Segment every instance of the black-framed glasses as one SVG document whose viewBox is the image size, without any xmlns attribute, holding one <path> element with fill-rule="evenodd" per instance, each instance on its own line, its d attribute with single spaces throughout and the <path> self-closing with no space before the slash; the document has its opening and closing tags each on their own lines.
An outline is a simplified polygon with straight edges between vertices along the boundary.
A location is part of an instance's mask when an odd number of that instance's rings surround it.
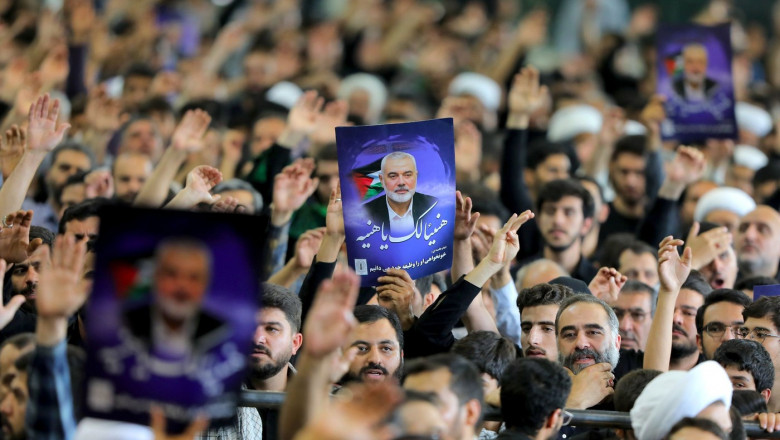
<svg viewBox="0 0 780 440">
<path fill-rule="evenodd" d="M 752 339 L 757 341 L 761 343 L 768 337 L 776 338 L 780 338 L 780 335 L 768 333 L 770 332 L 767 329 L 759 328 L 750 329 L 746 327 L 740 327 L 739 330 L 738 337 L 742 339 Z"/>
<path fill-rule="evenodd" d="M 720 322 L 711 322 L 704 326 L 703 331 L 707 333 L 710 336 L 715 339 L 722 339 L 727 329 L 730 328 L 734 337 L 740 337 L 740 332 L 742 328 L 741 324 L 733 325 L 728 326 Z"/>
<path fill-rule="evenodd" d="M 562 426 L 567 426 L 571 423 L 573 416 L 573 414 L 563 409 L 562 414 Z"/>
</svg>

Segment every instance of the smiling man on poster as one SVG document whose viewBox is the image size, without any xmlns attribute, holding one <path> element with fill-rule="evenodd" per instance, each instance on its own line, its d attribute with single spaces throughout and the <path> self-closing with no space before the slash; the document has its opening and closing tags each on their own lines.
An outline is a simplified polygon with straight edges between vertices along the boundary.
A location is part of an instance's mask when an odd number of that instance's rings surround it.
<svg viewBox="0 0 780 440">
<path fill-rule="evenodd" d="M 409 238 L 415 231 L 418 221 L 429 212 L 438 202 L 438 198 L 416 192 L 418 172 L 416 161 L 413 155 L 404 152 L 396 151 L 387 155 L 382 159 L 379 179 L 385 192 L 385 197 L 379 197 L 365 204 L 364 206 L 371 220 L 375 225 L 389 229 L 389 235 L 394 238 Z"/>
</svg>

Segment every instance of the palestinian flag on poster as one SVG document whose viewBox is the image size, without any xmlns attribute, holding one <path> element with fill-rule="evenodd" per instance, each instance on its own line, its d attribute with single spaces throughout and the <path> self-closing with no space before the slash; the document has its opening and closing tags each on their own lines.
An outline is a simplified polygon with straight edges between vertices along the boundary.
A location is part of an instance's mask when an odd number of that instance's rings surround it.
<svg viewBox="0 0 780 440">
<path fill-rule="evenodd" d="M 379 175 L 381 170 L 381 158 L 369 164 L 352 170 L 351 176 L 353 181 L 359 192 L 362 201 L 368 200 L 379 194 L 384 190 L 379 179 Z"/>
<path fill-rule="evenodd" d="M 681 74 L 683 70 L 683 66 L 682 51 L 675 52 L 677 53 L 669 55 L 664 59 L 664 63 L 668 77 L 674 77 Z"/>
</svg>

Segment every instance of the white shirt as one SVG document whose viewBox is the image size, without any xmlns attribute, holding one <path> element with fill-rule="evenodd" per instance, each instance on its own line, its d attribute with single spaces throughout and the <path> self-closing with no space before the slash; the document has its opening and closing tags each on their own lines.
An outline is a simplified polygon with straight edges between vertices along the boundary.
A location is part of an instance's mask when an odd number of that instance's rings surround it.
<svg viewBox="0 0 780 440">
<path fill-rule="evenodd" d="M 178 356 L 187 356 L 192 352 L 193 338 L 195 330 L 195 324 L 192 320 L 188 320 L 178 331 L 170 329 L 164 322 L 162 317 L 158 311 L 154 311 L 152 318 L 152 343 L 155 348 L 164 350 L 166 354 Z"/>
<path fill-rule="evenodd" d="M 706 99 L 704 88 L 705 85 L 703 81 L 699 88 L 690 87 L 688 82 L 684 82 L 685 96 L 687 100 L 697 101 L 701 101 Z"/>
<path fill-rule="evenodd" d="M 390 222 L 390 232 L 393 237 L 403 237 L 413 233 L 415 228 L 413 214 L 412 216 L 413 206 L 413 197 L 410 203 L 408 209 L 403 216 L 399 216 L 391 207 L 386 197 L 386 201 Z"/>
</svg>

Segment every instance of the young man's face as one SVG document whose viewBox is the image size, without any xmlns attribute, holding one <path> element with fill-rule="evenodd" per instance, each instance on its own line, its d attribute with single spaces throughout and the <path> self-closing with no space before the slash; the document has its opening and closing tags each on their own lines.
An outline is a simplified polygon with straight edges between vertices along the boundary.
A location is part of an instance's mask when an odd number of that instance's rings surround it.
<svg viewBox="0 0 780 440">
<path fill-rule="evenodd" d="M 445 368 L 441 368 L 436 370 L 423 372 L 407 376 L 404 381 L 403 388 L 420 392 L 435 394 L 439 402 L 440 411 L 442 418 L 449 428 L 449 433 L 452 439 L 461 439 L 465 430 L 470 428 L 464 425 L 466 416 L 465 406 L 461 404 L 457 396 L 450 387 L 451 373 Z"/>
<path fill-rule="evenodd" d="M 253 337 L 253 351 L 250 357 L 251 374 L 253 379 L 265 380 L 278 374 L 289 362 L 291 358 L 297 351 L 301 344 L 302 338 L 301 333 L 294 333 L 284 312 L 277 308 L 264 308 L 257 313 L 258 324 Z"/>
<path fill-rule="evenodd" d="M 54 163 L 48 171 L 45 179 L 49 189 L 54 193 L 59 192 L 69 177 L 80 172 L 84 172 L 90 169 L 91 165 L 89 158 L 86 154 L 76 150 L 64 150 L 59 152 Z"/>
<path fill-rule="evenodd" d="M 556 202 L 548 201 L 544 202 L 537 216 L 537 221 L 546 245 L 558 252 L 566 250 L 587 233 L 592 219 L 586 219 L 583 214 L 583 201 L 577 196 L 565 196 Z"/>
<path fill-rule="evenodd" d="M 395 330 L 387 319 L 381 319 L 374 322 L 361 323 L 352 331 L 351 342 L 345 350 L 355 350 L 356 355 L 349 367 L 348 376 L 363 382 L 380 382 L 398 378 L 401 372 L 402 356 L 403 356 Z"/>
<path fill-rule="evenodd" d="M 327 204 L 331 193 L 337 186 L 339 181 L 338 166 L 338 161 L 322 160 L 317 162 L 317 168 L 315 174 L 319 179 L 319 182 L 317 190 L 317 195 L 321 203 Z"/>
<path fill-rule="evenodd" d="M 629 206 L 633 206 L 641 202 L 645 196 L 646 176 L 645 178 L 646 160 L 644 157 L 632 154 L 620 154 L 612 163 L 610 169 L 610 177 L 618 197 Z"/>
<path fill-rule="evenodd" d="M 114 166 L 114 176 L 115 197 L 127 203 L 131 203 L 135 198 L 152 172 L 152 164 L 148 156 L 139 154 L 128 154 L 117 157 Z"/>
<path fill-rule="evenodd" d="M 697 331 L 695 319 L 698 309 L 703 303 L 703 296 L 699 293 L 690 289 L 681 289 L 675 304 L 673 321 L 672 346 L 673 359 L 687 356 L 696 352 L 698 348 L 697 343 Z"/>
<path fill-rule="evenodd" d="M 635 253 L 629 249 L 627 249 L 621 253 L 619 260 L 619 271 L 629 279 L 637 280 L 652 287 L 658 284 L 657 260 L 653 254 L 646 252 L 639 254 Z"/>
<path fill-rule="evenodd" d="M 86 239 L 93 239 L 98 236 L 99 228 L 99 216 L 91 216 L 82 220 L 74 219 L 66 223 L 64 229 L 64 235 L 71 235 L 78 241 Z"/>
<path fill-rule="evenodd" d="M 533 174 L 534 180 L 533 184 L 537 192 L 547 183 L 556 180 L 568 178 L 570 175 L 571 162 L 568 156 L 564 154 L 553 154 L 549 156 L 533 170 Z"/>
<path fill-rule="evenodd" d="M 2 424 L 2 429 L 5 439 L 16 440 L 21 440 L 26 439 L 25 422 L 26 407 L 28 398 L 27 373 L 22 371 L 16 371 L 10 380 L 7 389 L 0 402 L 0 421 Z"/>
<path fill-rule="evenodd" d="M 738 338 L 735 330 L 744 325 L 742 313 L 744 309 L 742 305 L 726 301 L 722 301 L 709 305 L 705 310 L 702 318 L 703 329 L 700 340 L 701 350 L 706 359 L 713 359 L 715 352 L 720 346 L 725 341 Z"/>
<path fill-rule="evenodd" d="M 11 285 L 12 295 L 19 294 L 25 296 L 25 302 L 22 306 L 22 309 L 34 313 L 36 309 L 35 305 L 37 289 L 37 285 L 39 280 L 39 271 L 43 260 L 41 254 L 40 247 L 26 260 L 21 263 L 14 264 L 11 270 Z"/>
<path fill-rule="evenodd" d="M 553 362 L 558 362 L 558 352 L 557 341 L 555 331 L 555 320 L 559 307 L 557 304 L 524 307 L 521 316 L 521 344 L 523 351 L 524 357 L 536 357 L 545 358 Z"/>
<path fill-rule="evenodd" d="M 744 327 L 750 332 L 748 338 L 755 340 L 763 345 L 769 354 L 774 366 L 776 370 L 780 369 L 780 339 L 778 330 L 774 323 L 771 315 L 767 315 L 761 318 L 748 317 L 745 321 Z"/>
</svg>

